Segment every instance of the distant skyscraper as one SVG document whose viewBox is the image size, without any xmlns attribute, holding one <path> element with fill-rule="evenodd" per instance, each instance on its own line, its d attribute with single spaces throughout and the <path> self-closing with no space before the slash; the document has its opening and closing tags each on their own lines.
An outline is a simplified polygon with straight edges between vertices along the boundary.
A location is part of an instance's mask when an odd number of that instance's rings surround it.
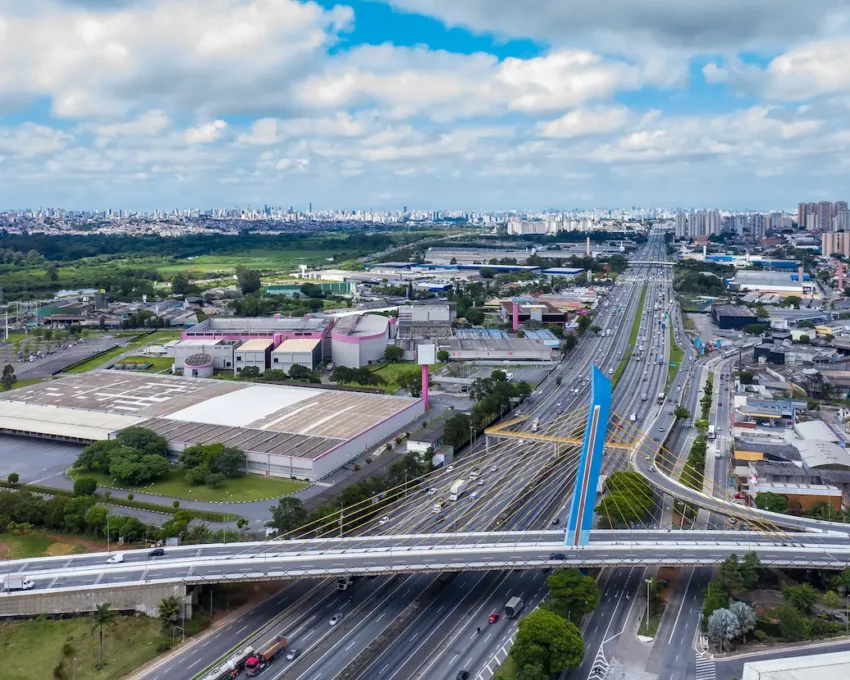
<svg viewBox="0 0 850 680">
<path fill-rule="evenodd" d="M 850 211 L 845 209 L 837 211 L 834 221 L 834 231 L 850 231 Z"/>
<path fill-rule="evenodd" d="M 754 214 L 750 216 L 750 226 L 749 224 L 750 233 L 753 238 L 760 239 L 765 235 L 765 216 L 762 214 Z"/>
<path fill-rule="evenodd" d="M 802 202 L 798 204 L 797 222 L 800 227 L 804 228 L 806 224 L 807 208 L 807 204 Z"/>
<path fill-rule="evenodd" d="M 838 233 L 832 232 L 826 232 L 821 235 L 822 243 L 821 251 L 824 256 L 829 256 L 835 253 L 839 253 L 850 258 L 850 232 L 842 232 Z"/>
<path fill-rule="evenodd" d="M 818 203 L 817 222 L 817 228 L 822 231 L 832 231 L 833 203 L 829 201 L 822 201 Z"/>
<path fill-rule="evenodd" d="M 689 236 L 688 223 L 688 217 L 686 211 L 678 210 L 675 217 L 675 234 L 676 238 L 686 238 Z"/>
</svg>

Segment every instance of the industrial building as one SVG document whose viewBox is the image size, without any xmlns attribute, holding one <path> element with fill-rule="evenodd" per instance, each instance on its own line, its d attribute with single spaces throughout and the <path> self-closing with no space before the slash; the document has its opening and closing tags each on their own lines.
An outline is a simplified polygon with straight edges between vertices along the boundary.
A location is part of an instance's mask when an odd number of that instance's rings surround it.
<svg viewBox="0 0 850 680">
<path fill-rule="evenodd" d="M 271 295 L 279 295 L 287 297 L 292 297 L 296 295 L 301 295 L 301 286 L 305 283 L 309 283 L 319 288 L 324 294 L 348 297 L 353 297 L 357 291 L 357 286 L 355 282 L 351 281 L 335 281 L 313 280 L 307 282 L 300 280 L 280 283 L 278 284 L 271 284 L 264 287 L 264 293 Z"/>
<path fill-rule="evenodd" d="M 729 281 L 728 288 L 733 291 L 744 292 L 754 291 L 761 294 L 772 293 L 785 297 L 793 295 L 801 297 L 812 293 L 813 285 L 808 275 L 804 274 L 801 282 L 799 273 L 794 274 L 766 271 L 738 271 L 733 279 Z"/>
<path fill-rule="evenodd" d="M 299 339 L 297 340 L 286 340 L 271 352 L 271 361 L 270 368 L 289 372 L 292 366 L 299 365 L 313 371 L 321 362 L 321 341 L 317 339 Z"/>
<path fill-rule="evenodd" d="M 234 351 L 234 369 L 236 373 L 241 373 L 245 368 L 252 367 L 257 368 L 261 374 L 269 367 L 271 354 L 274 344 L 272 340 L 255 338 L 241 343 Z"/>
<path fill-rule="evenodd" d="M 518 263 L 524 262 L 535 253 L 534 249 L 500 249 L 445 247 L 429 247 L 425 254 L 424 258 L 426 262 L 436 264 L 447 264 L 486 265 L 492 260 L 514 259 Z"/>
<path fill-rule="evenodd" d="M 711 315 L 714 322 L 720 329 L 730 329 L 739 330 L 746 326 L 759 323 L 759 318 L 751 309 L 743 306 L 723 305 L 713 307 L 711 311 Z"/>
<path fill-rule="evenodd" d="M 67 377 L 3 393 L 0 399 L 0 432 L 82 442 L 108 440 L 125 427 L 138 426 L 153 430 L 166 438 L 174 454 L 193 444 L 223 443 L 246 452 L 248 472 L 316 481 L 400 432 L 425 411 L 422 399 L 302 387 L 279 386 L 168 376 L 99 371 Z"/>
<path fill-rule="evenodd" d="M 744 664 L 741 680 L 844 680 L 850 676 L 850 652 L 846 651 L 834 652 L 801 656 L 789 656 L 775 659 L 748 661 Z"/>
<path fill-rule="evenodd" d="M 395 327 L 396 319 L 373 314 L 343 316 L 338 319 L 332 331 L 332 360 L 334 365 L 355 368 L 372 364 L 382 362 L 390 335 L 390 329 Z"/>
<path fill-rule="evenodd" d="M 547 301 L 534 299 L 527 300 L 523 299 L 515 300 L 501 300 L 499 312 L 502 319 L 507 322 L 512 320 L 514 313 L 514 308 L 516 304 L 516 319 L 519 324 L 532 320 L 545 324 L 562 324 L 568 319 L 565 312 Z"/>
<path fill-rule="evenodd" d="M 330 334 L 335 320 L 327 317 L 300 317 L 286 318 L 276 317 L 251 318 L 211 317 L 193 326 L 182 333 L 182 339 L 220 339 L 244 341 L 255 339 L 267 339 L 272 341 L 275 347 L 287 339 L 313 338 L 322 340 L 322 356 L 330 356 Z"/>
<path fill-rule="evenodd" d="M 218 339 L 200 339 L 194 339 L 170 342 L 165 346 L 166 354 L 174 359 L 174 371 L 179 372 L 184 370 L 185 363 L 188 357 L 198 354 L 205 354 L 211 357 L 213 361 L 213 369 L 218 370 L 233 370 L 233 362 L 234 348 L 239 345 L 241 341 Z"/>
<path fill-rule="evenodd" d="M 534 340 L 510 338 L 506 339 L 481 339 L 467 340 L 456 338 L 455 339 L 441 340 L 438 344 L 438 349 L 448 351 L 451 359 L 456 361 L 475 360 L 530 361 L 552 361 L 554 349 Z"/>
</svg>

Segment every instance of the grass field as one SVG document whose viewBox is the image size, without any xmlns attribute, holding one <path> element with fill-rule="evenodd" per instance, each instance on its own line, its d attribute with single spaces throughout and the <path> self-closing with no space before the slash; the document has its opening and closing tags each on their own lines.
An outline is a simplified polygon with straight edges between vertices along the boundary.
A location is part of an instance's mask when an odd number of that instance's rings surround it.
<svg viewBox="0 0 850 680">
<path fill-rule="evenodd" d="M 671 322 L 669 330 L 670 352 L 670 362 L 675 364 L 675 366 L 670 366 L 668 370 L 668 377 L 666 385 L 665 392 L 669 392 L 670 387 L 675 379 L 685 355 L 684 350 L 679 347 L 675 342 L 674 330 Z"/>
<path fill-rule="evenodd" d="M 172 368 L 174 361 L 172 358 L 166 357 L 149 357 L 140 355 L 138 356 L 131 356 L 121 360 L 121 362 L 128 362 L 149 363 L 153 365 L 149 368 L 144 370 L 136 370 L 132 372 L 158 373 L 167 371 Z"/>
<path fill-rule="evenodd" d="M 199 273 L 228 272 L 233 271 L 237 265 L 241 265 L 247 268 L 271 271 L 286 270 L 296 270 L 299 264 L 314 265 L 330 265 L 326 258 L 336 255 L 332 251 L 322 250 L 295 250 L 267 251 L 254 251 L 250 250 L 238 255 L 209 255 L 180 261 L 157 267 L 158 271 L 164 275 L 172 275 L 179 272 L 195 272 Z"/>
<path fill-rule="evenodd" d="M 252 501 L 280 496 L 294 492 L 306 487 L 308 483 L 301 481 L 253 475 L 247 475 L 234 479 L 228 479 L 217 489 L 202 486 L 192 487 L 183 480 L 184 472 L 174 468 L 164 480 L 145 486 L 127 486 L 114 481 L 107 475 L 79 470 L 72 471 L 71 477 L 90 477 L 95 479 L 101 488 L 116 487 L 127 488 L 135 491 L 153 493 L 175 498 L 202 501 Z"/>
<path fill-rule="evenodd" d="M 0 623 L 0 665 L 3 677 L 18 680 L 41 680 L 54 677 L 53 668 L 63 661 L 64 678 L 80 680 L 118 680 L 158 655 L 156 645 L 162 634 L 162 625 L 159 621 L 145 617 L 117 616 L 112 623 L 104 628 L 104 668 L 98 671 L 96 667 L 98 656 L 98 636 L 89 617 L 61 620 L 36 619 L 28 621 Z M 70 646 L 69 655 L 63 655 L 63 647 L 67 642 Z"/>
<path fill-rule="evenodd" d="M 100 542 L 82 538 L 78 536 L 64 536 L 60 534 L 47 534 L 39 532 L 22 535 L 4 533 L 0 534 L 0 559 L 21 559 L 54 555 L 75 554 L 87 552 L 91 549 L 101 549 Z M 104 540 L 102 549 L 107 548 Z"/>
<path fill-rule="evenodd" d="M 11 389 L 18 389 L 26 387 L 37 384 L 43 381 L 45 378 L 33 378 L 21 379 L 19 378 L 15 383 Z"/>
<path fill-rule="evenodd" d="M 77 374 L 84 373 L 97 367 L 103 364 L 107 364 L 124 353 L 129 351 L 153 344 L 161 344 L 170 340 L 179 339 L 182 331 L 178 330 L 158 330 L 151 334 L 142 337 L 129 343 L 123 347 L 117 347 L 102 355 L 93 358 L 63 372 L 69 374 Z"/>
</svg>

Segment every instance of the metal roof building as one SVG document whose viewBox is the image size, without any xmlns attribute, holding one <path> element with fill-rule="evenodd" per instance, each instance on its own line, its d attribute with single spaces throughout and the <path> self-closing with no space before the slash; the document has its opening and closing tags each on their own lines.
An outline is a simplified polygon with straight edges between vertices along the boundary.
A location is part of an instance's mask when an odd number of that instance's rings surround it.
<svg viewBox="0 0 850 680">
<path fill-rule="evenodd" d="M 423 399 L 330 390 L 236 382 L 102 371 L 77 375 L 2 393 L 0 400 L 0 432 L 87 442 L 112 438 L 120 430 L 133 425 L 148 428 L 164 435 L 171 451 L 178 452 L 193 444 L 219 442 L 242 449 L 246 453 L 249 472 L 313 480 L 322 478 L 405 428 L 425 411 Z"/>
</svg>

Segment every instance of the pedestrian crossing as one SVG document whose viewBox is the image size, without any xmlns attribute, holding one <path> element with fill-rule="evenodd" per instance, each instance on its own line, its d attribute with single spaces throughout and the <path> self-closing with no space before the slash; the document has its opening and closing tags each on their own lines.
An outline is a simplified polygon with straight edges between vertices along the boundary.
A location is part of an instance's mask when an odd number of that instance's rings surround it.
<svg viewBox="0 0 850 680">
<path fill-rule="evenodd" d="M 696 680 L 716 680 L 716 666 L 714 658 L 704 658 L 701 654 L 696 654 Z"/>
</svg>

